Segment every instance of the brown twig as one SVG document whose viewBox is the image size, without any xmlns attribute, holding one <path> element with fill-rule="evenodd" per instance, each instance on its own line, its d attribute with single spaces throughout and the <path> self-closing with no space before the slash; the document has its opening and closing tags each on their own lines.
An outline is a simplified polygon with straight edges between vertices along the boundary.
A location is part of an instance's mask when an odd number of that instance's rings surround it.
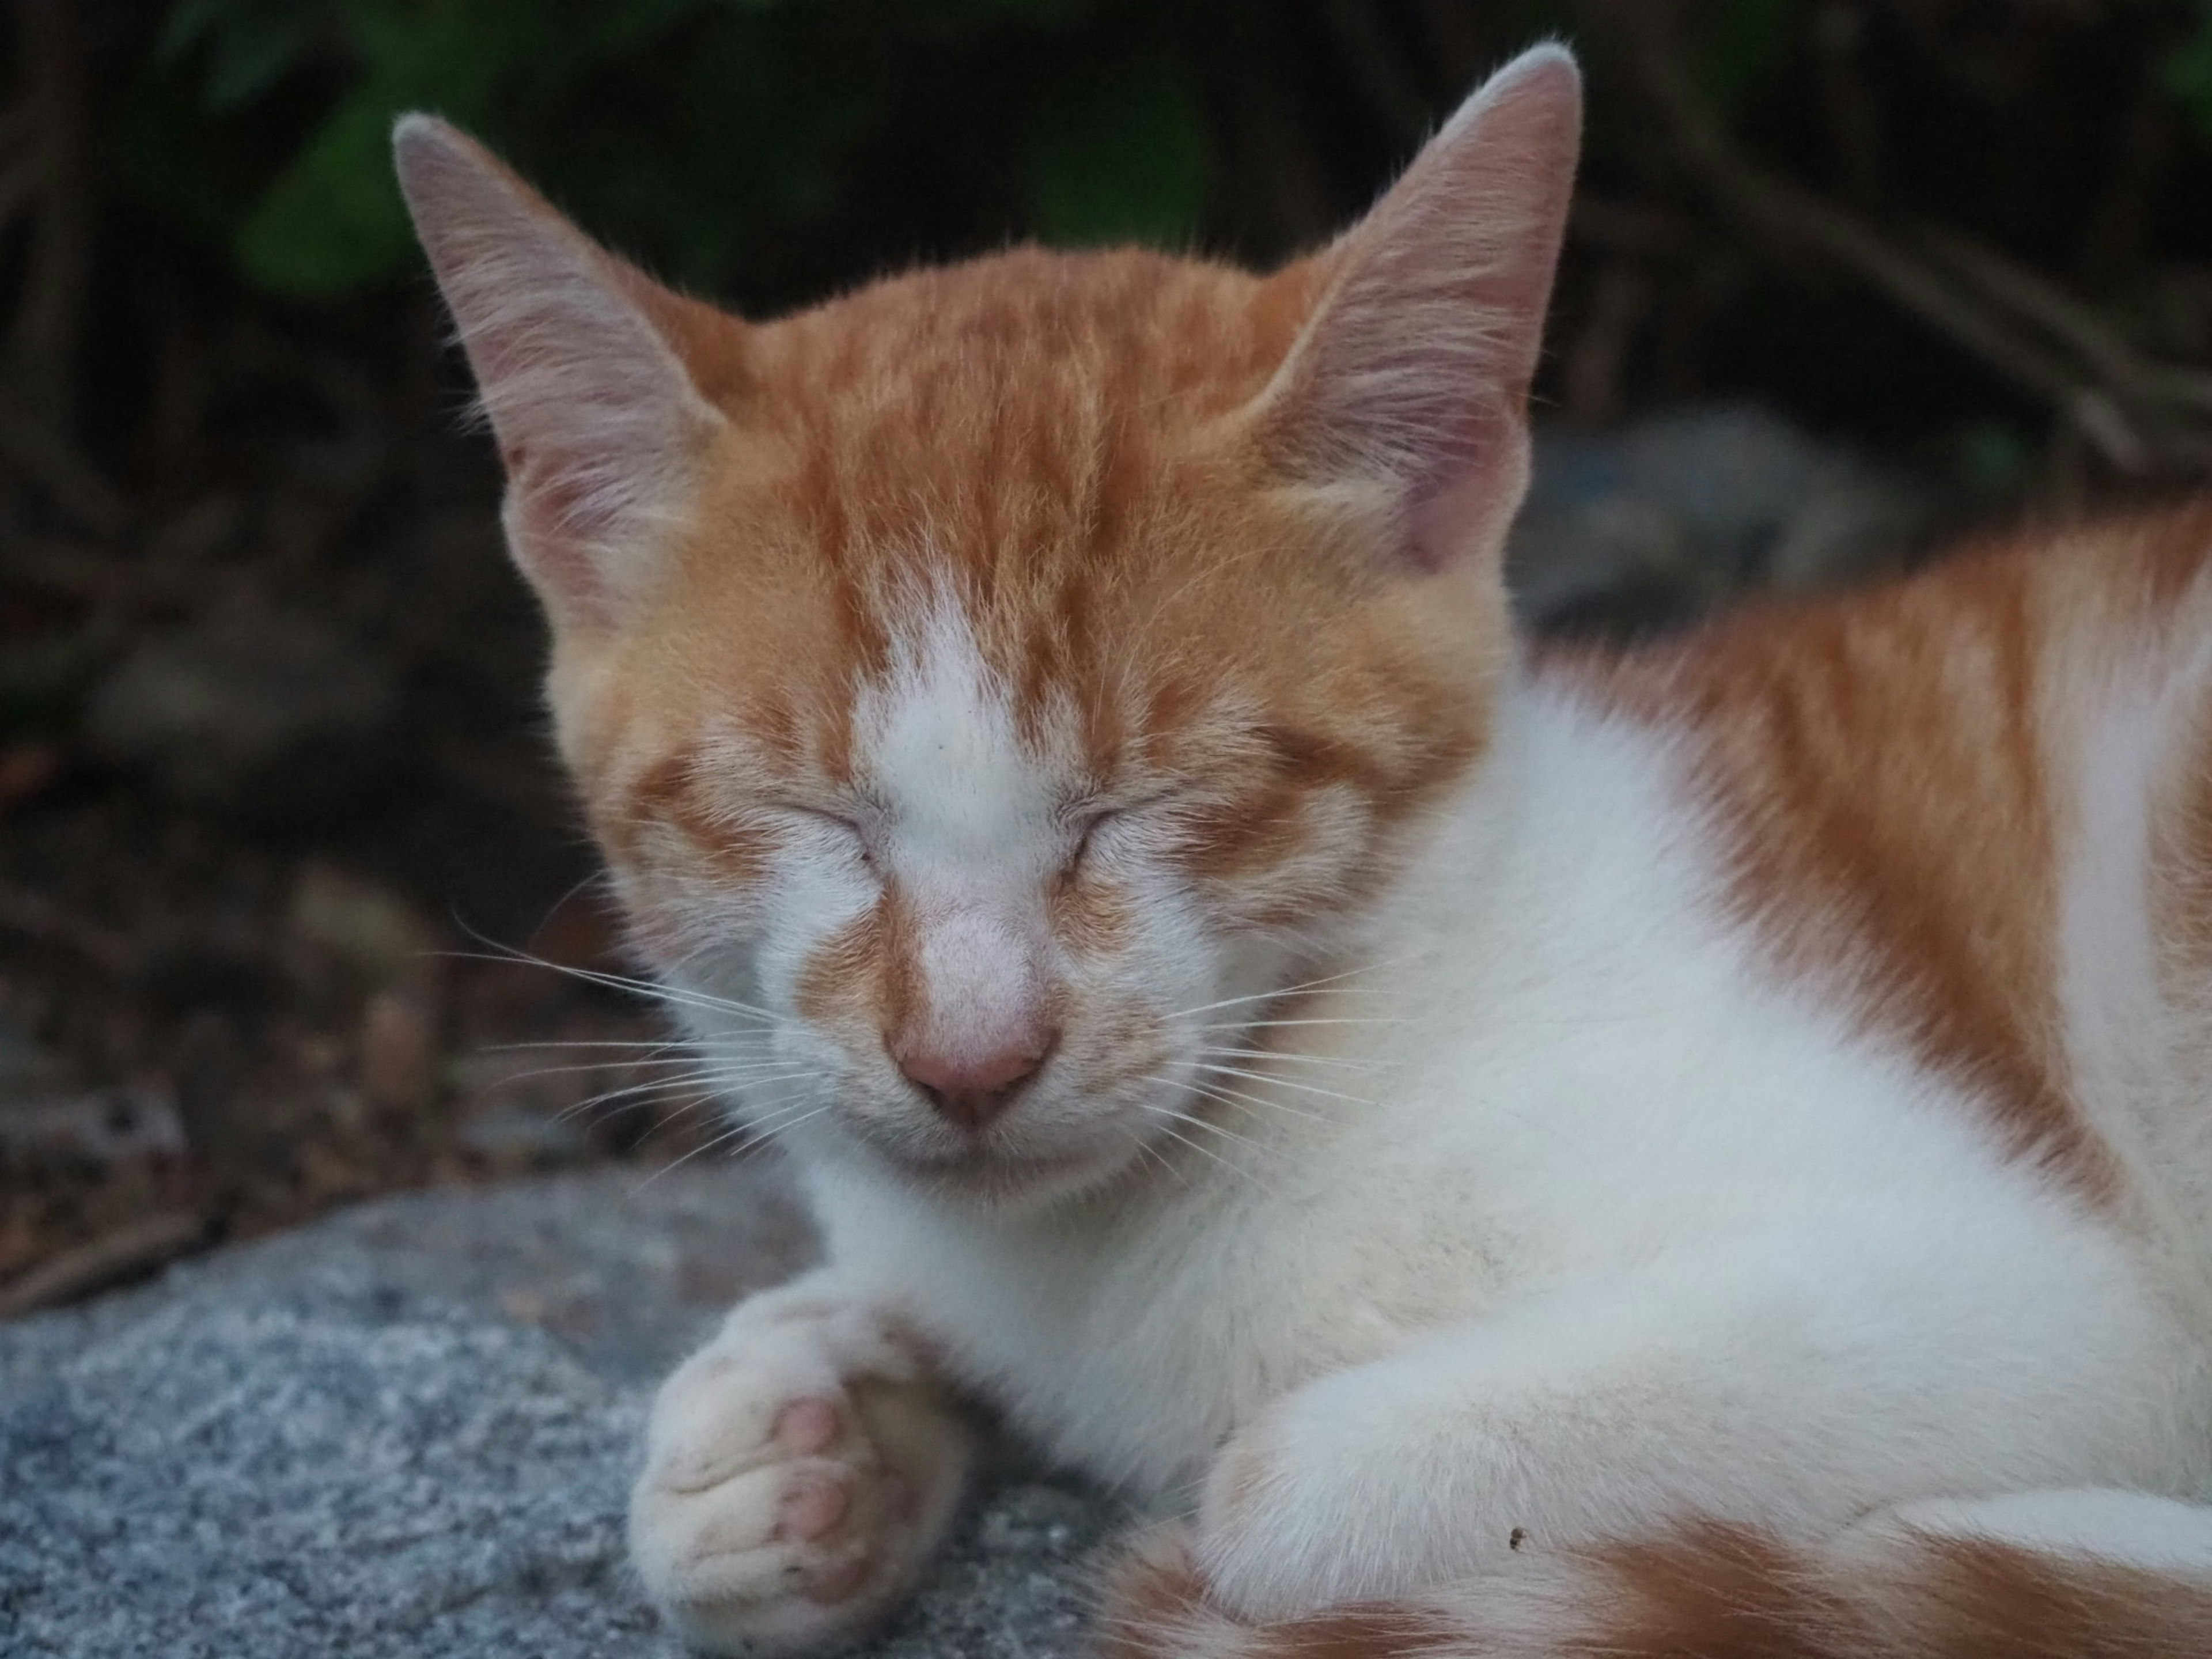
<svg viewBox="0 0 2212 1659">
<path fill-rule="evenodd" d="M 49 1259 L 0 1287 L 0 1319 L 9 1319 L 71 1301 L 160 1266 L 199 1245 L 207 1237 L 207 1221 L 195 1211 L 164 1211 L 118 1228 Z"/>
<path fill-rule="evenodd" d="M 1863 207 L 1871 207 L 1881 200 L 1882 137 L 1878 105 L 1858 73 L 1858 60 L 1867 19 L 1859 5 L 1850 0 L 1824 0 L 1811 21 L 1822 110 L 1830 143 L 1850 198 Z"/>
<path fill-rule="evenodd" d="M 2201 376 L 2143 359 L 2116 327 L 2052 285 L 1954 232 L 1920 239 L 1943 257 L 1930 259 L 1861 216 L 1758 165 L 1741 153 L 1694 87 L 1678 52 L 1679 8 L 1659 0 L 1584 0 L 1595 21 L 1622 45 L 1628 70 L 1656 115 L 1680 162 L 1752 239 L 1785 258 L 1811 257 L 1852 273 L 2021 387 L 2052 406 L 2112 468 L 2131 474 L 2171 466 L 2199 472 L 2212 465 L 2212 434 L 2198 419 Z"/>
<path fill-rule="evenodd" d="M 11 884 L 0 884 L 0 927 L 68 951 L 114 978 L 127 978 L 139 971 L 146 954 L 137 942 L 119 931 L 76 913 L 40 893 Z"/>
<path fill-rule="evenodd" d="M 0 382 L 0 462 L 41 486 L 64 515 L 100 535 L 112 535 L 128 521 L 129 509 L 124 500 L 97 468 L 64 436 L 56 421 L 39 417 L 4 382 Z"/>
<path fill-rule="evenodd" d="M 1610 253 L 1638 256 L 1669 257 L 1686 253 L 1695 245 L 1692 231 L 1680 215 L 1652 203 L 1596 196 L 1578 191 L 1571 210 L 1567 234 L 1572 240 Z"/>
<path fill-rule="evenodd" d="M 64 414 L 69 362 L 77 340 L 92 249 L 91 180 L 88 163 L 86 92 L 71 16 L 71 0 L 15 0 L 16 31 L 40 173 L 40 206 L 9 340 L 9 352 L 15 374 L 51 417 Z"/>
<path fill-rule="evenodd" d="M 1235 54 L 1249 68 L 1221 89 L 1229 115 L 1226 135 L 1242 171 L 1261 184 L 1252 205 L 1280 251 L 1301 250 L 1319 245 L 1337 228 L 1341 210 L 1307 133 L 1281 99 L 1280 90 L 1290 77 L 1279 70 L 1285 53 L 1279 35 L 1280 16 L 1266 9 L 1231 13 Z"/>
<path fill-rule="evenodd" d="M 1928 247 L 1992 299 L 2069 346 L 2131 402 L 2175 401 L 2212 414 L 2212 374 L 2148 360 L 2107 319 L 2044 276 L 1960 233 L 1937 227 L 1923 233 Z"/>
</svg>

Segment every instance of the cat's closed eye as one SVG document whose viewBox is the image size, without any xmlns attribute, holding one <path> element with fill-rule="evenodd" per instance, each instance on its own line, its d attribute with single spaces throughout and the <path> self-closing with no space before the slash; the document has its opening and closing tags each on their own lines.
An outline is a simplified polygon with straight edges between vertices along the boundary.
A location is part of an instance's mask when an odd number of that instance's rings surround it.
<svg viewBox="0 0 2212 1659">
<path fill-rule="evenodd" d="M 1066 873 L 1079 873 L 1095 855 L 1112 852 L 1119 837 L 1140 822 L 1145 815 L 1175 799 L 1175 791 L 1163 790 L 1140 798 L 1115 804 L 1087 803 L 1071 811 L 1067 815 L 1076 831 L 1074 844 L 1064 867 Z"/>
<path fill-rule="evenodd" d="M 1074 846 L 1066 863 L 1065 872 L 1071 875 L 1080 872 L 1090 859 L 1102 831 L 1112 826 L 1123 814 L 1118 810 L 1093 811 L 1078 820 L 1078 832 Z"/>
<path fill-rule="evenodd" d="M 876 867 L 876 857 L 868 828 L 859 817 L 811 804 L 786 801 L 776 803 L 774 809 L 805 824 L 827 845 L 833 842 L 858 856 L 872 870 Z"/>
</svg>

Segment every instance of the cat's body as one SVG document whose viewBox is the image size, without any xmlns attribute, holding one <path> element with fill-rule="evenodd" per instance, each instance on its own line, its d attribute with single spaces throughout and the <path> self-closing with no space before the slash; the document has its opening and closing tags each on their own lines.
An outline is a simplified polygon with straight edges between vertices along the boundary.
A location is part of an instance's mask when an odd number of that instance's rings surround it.
<svg viewBox="0 0 2212 1659">
<path fill-rule="evenodd" d="M 2074 1486 L 2212 1492 L 2212 1231 L 2200 1018 L 2160 955 L 2203 924 L 2154 854 L 2203 831 L 2183 819 L 2212 722 L 2212 515 L 2197 511 L 1941 569 L 1898 596 L 1832 602 L 1735 623 L 1769 672 L 1753 678 L 1712 638 L 1614 665 L 1576 661 L 1528 677 L 1479 784 L 1449 808 L 1347 957 L 1367 965 L 1269 1005 L 1271 1058 L 1241 1059 L 1204 1127 L 1097 1200 L 1013 1217 L 952 1209 L 896 1183 L 817 1169 L 809 1182 L 841 1271 L 926 1329 L 957 1375 L 1073 1464 L 1164 1497 L 1196 1492 L 1228 1436 L 1316 1378 L 1295 1431 L 1339 1480 L 1397 1484 L 1437 1469 L 1488 1413 L 1510 1421 L 1513 1389 L 1591 1391 L 1600 1421 L 1534 1451 L 1520 1423 L 1494 1462 L 1441 1480 L 1421 1518 L 1366 1565 L 1347 1515 L 1297 1553 L 1269 1540 L 1270 1601 L 1377 1594 L 1504 1555 L 1510 1538 L 1613 1536 L 1656 1508 L 1826 1532 L 1887 1503 Z M 2021 817 L 1950 853 L 1984 859 L 1992 915 L 1906 891 L 1921 939 L 1887 938 L 1846 911 L 1792 915 L 1755 891 L 1738 842 L 1769 789 L 1827 823 L 1838 907 L 1887 878 L 1923 886 L 1932 857 L 1887 870 L 1847 820 L 1887 806 L 1891 845 L 1961 835 L 1948 804 L 1961 767 L 2018 767 Z M 2056 1021 L 2021 1033 L 2014 1075 L 2056 1062 L 2078 1118 L 2046 1122 L 2039 1099 L 1942 1046 L 1940 982 L 1899 999 L 1897 984 L 1942 975 L 1945 945 L 1999 950 L 2030 913 L 2057 921 L 2003 991 Z M 1834 697 L 1837 630 L 1888 676 L 1855 731 Z M 1424 1387 L 1447 1388 L 1398 1429 L 1364 1424 L 1358 1388 Z M 2024 696 L 2036 754 L 1990 752 L 1990 700 Z M 1879 740 L 1913 799 L 1869 802 L 1865 746 Z M 1940 653 L 1899 646 L 1924 619 L 1951 636 Z M 1583 1486 L 1554 1485 L 1568 1452 L 1587 1458 Z M 1790 933 L 1811 921 L 1832 947 L 1818 960 Z"/>
<path fill-rule="evenodd" d="M 955 1508 L 971 1440 L 944 1383 L 993 1403 L 1060 1458 L 1196 1517 L 1121 1573 L 1104 1628 L 1128 1653 L 2175 1654 L 2212 1649 L 2212 512 L 2181 512 L 1976 556 L 1878 595 L 1776 610 L 1633 658 L 1522 661 L 1509 643 L 1496 557 L 1525 476 L 1524 396 L 1572 165 L 1576 86 L 1561 54 L 1534 53 L 1477 95 L 1361 229 L 1273 279 L 1137 256 L 1019 255 L 892 282 L 758 329 L 664 294 L 588 246 L 455 134 L 404 130 L 402 169 L 507 454 L 510 538 L 556 620 L 555 714 L 643 949 L 740 1114 L 791 1148 L 829 1238 L 829 1266 L 747 1304 L 663 1389 L 632 1523 L 647 1585 L 690 1635 L 731 1650 L 834 1641 L 892 1607 Z"/>
</svg>

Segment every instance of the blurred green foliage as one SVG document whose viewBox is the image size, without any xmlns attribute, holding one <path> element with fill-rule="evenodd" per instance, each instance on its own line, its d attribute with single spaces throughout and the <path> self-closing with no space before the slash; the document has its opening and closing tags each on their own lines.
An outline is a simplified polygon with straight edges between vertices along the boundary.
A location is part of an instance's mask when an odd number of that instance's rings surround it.
<svg viewBox="0 0 2212 1659">
<path fill-rule="evenodd" d="M 2185 40 L 2170 52 L 2164 63 L 2166 84 L 2178 100 L 2185 106 L 2200 137 L 2212 143 L 2212 0 L 2194 0 L 2196 29 Z"/>
<path fill-rule="evenodd" d="M 441 112 L 514 156 L 606 233 L 646 248 L 679 281 L 721 288 L 830 210 L 853 154 L 896 116 L 905 82 L 930 59 L 953 60 L 962 46 L 1032 51 L 1059 60 L 1018 113 L 1015 216 L 1057 241 L 1187 239 L 1205 211 L 1213 173 L 1206 119 L 1183 60 L 1138 32 L 1137 51 L 1102 57 L 1084 49 L 1101 8 L 1085 0 L 181 0 L 170 13 L 115 128 L 115 169 L 137 196 L 225 252 L 250 281 L 278 295 L 310 300 L 375 288 L 410 270 L 411 242 L 387 163 L 386 137 L 393 116 L 413 107 Z"/>
<path fill-rule="evenodd" d="M 112 169 L 137 198 L 223 255 L 263 291 L 307 301 L 376 289 L 411 270 L 411 248 L 385 151 L 392 116 L 416 106 L 443 112 L 511 155 L 602 234 L 643 252 L 671 277 L 711 290 L 781 292 L 811 275 L 792 249 L 822 230 L 862 170 L 921 134 L 946 176 L 912 186 L 968 196 L 974 236 L 1030 234 L 1071 244 L 1132 239 L 1176 246 L 1239 214 L 1267 162 L 1262 136 L 1232 166 L 1224 157 L 1224 76 L 1283 77 L 1286 57 L 1333 64 L 1370 105 L 1394 155 L 1449 102 L 1449 86 L 1407 83 L 1407 30 L 1391 7 L 1352 0 L 175 0 L 109 127 Z M 1811 0 L 1704 0 L 1691 9 L 1693 68 L 1706 95 L 1734 121 L 1794 88 L 1827 9 Z M 2137 18 L 2165 92 L 2204 143 L 2212 144 L 2212 0 L 2119 0 Z M 1544 34 L 1574 35 L 1582 10 L 1566 0 L 1414 6 L 1497 54 Z M 1596 155 L 1634 162 L 1635 131 L 1601 118 L 1593 135 Z"/>
</svg>

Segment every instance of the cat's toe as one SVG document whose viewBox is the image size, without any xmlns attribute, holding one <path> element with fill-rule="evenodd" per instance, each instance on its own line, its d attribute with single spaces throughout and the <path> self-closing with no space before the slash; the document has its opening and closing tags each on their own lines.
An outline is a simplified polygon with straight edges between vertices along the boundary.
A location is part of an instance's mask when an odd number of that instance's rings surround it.
<svg viewBox="0 0 2212 1659">
<path fill-rule="evenodd" d="M 833 1645 L 886 1612 L 908 1584 L 938 1516 L 923 1516 L 915 1480 L 886 1462 L 851 1395 L 816 1393 L 761 1400 L 726 1370 L 716 1370 L 720 1410 L 702 1410 L 678 1387 L 672 1412 L 655 1425 L 651 1452 L 631 1499 L 632 1553 L 651 1596 L 685 1640 L 708 1652 L 780 1654 Z"/>
<path fill-rule="evenodd" d="M 839 1639 L 900 1587 L 885 1582 L 887 1568 L 908 1554 L 896 1534 L 911 1517 L 910 1486 L 873 1459 L 801 1455 L 757 1465 L 708 1486 L 678 1486 L 648 1470 L 633 1497 L 631 1529 L 634 1558 L 653 1597 L 686 1639 L 708 1651 L 758 1653 L 797 1651 Z"/>
<path fill-rule="evenodd" d="M 691 1400 L 678 1396 L 658 1413 L 648 1452 L 647 1476 L 658 1484 L 678 1492 L 705 1491 L 768 1462 L 825 1454 L 845 1436 L 847 1409 L 835 1396 L 811 1394 L 787 1401 L 763 1400 L 746 1390 L 738 1389 Z"/>
</svg>

